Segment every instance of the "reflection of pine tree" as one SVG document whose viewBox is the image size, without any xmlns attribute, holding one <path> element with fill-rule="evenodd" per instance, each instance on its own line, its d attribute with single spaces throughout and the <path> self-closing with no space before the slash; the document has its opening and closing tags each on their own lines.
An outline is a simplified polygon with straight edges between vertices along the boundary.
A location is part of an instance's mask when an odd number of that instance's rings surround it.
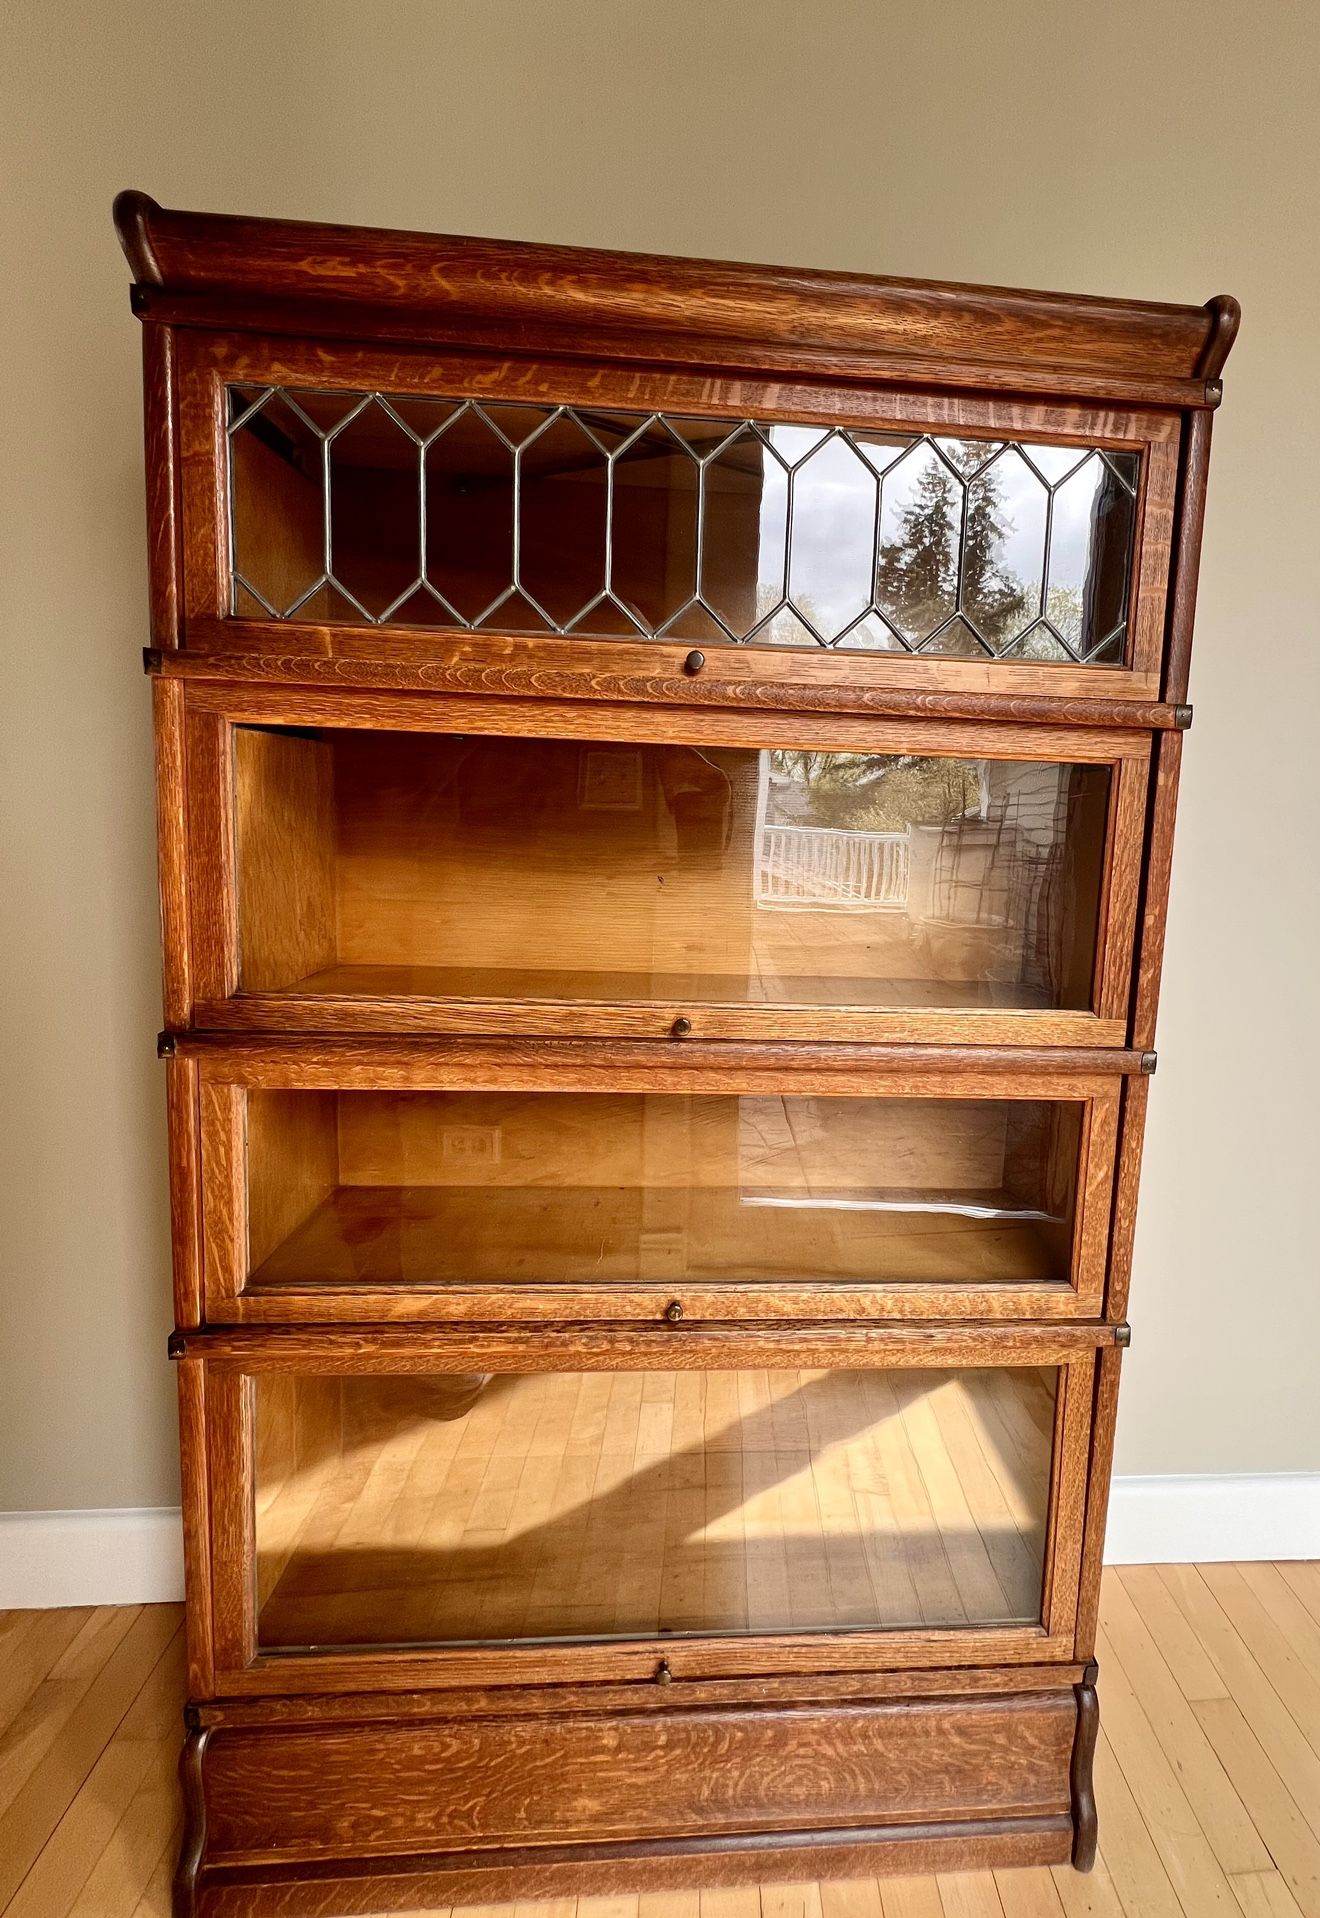
<svg viewBox="0 0 1320 1918">
<path fill-rule="evenodd" d="M 982 796 L 977 762 L 950 758 L 927 758 L 908 755 L 867 755 L 774 750 L 769 756 L 772 779 L 769 816 L 771 824 L 809 824 L 853 830 L 904 830 L 910 824 L 944 824 L 979 810 Z"/>
<path fill-rule="evenodd" d="M 968 488 L 965 534 L 962 523 L 964 489 L 939 459 L 929 455 L 911 499 L 901 511 L 898 535 L 881 548 L 878 572 L 878 604 L 909 638 L 923 639 L 959 605 L 993 647 L 1004 645 L 1025 623 L 1033 604 L 1027 586 L 1004 565 L 1004 551 L 1015 526 L 1004 509 L 998 477 L 992 465 Z"/>
<path fill-rule="evenodd" d="M 910 639 L 922 639 L 954 609 L 957 574 L 959 524 L 961 511 L 960 488 L 939 459 L 928 457 L 913 497 L 902 510 L 898 537 L 882 545 L 877 576 L 877 603 Z"/>
<path fill-rule="evenodd" d="M 1032 606 L 1025 583 L 1006 569 L 1002 559 L 1014 525 L 1003 507 L 996 470 L 992 466 L 969 489 L 969 503 L 964 543 L 962 596 L 963 606 L 983 636 L 995 647 L 1005 644 L 1024 626 Z"/>
</svg>

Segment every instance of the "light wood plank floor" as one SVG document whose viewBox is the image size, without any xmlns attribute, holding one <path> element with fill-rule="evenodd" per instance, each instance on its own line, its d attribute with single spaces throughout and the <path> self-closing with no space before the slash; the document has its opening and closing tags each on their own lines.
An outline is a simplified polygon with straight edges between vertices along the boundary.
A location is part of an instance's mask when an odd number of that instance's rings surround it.
<svg viewBox="0 0 1320 1918">
<path fill-rule="evenodd" d="M 613 1898 L 482 1910 L 482 1918 L 1221 1918 L 1320 1918 L 1320 1563 L 1127 1568 L 1105 1574 L 1100 1647 L 1103 1731 L 1097 1762 L 1102 1857 L 1094 1873 L 1028 1871 Z M 180 1734 L 182 1651 L 177 1606 L 0 1613 L 0 1913 L 5 1918 L 165 1918 L 178 1822 L 173 1770 Z"/>
<path fill-rule="evenodd" d="M 315 1402 L 267 1401 L 266 1379 L 258 1380 L 256 1530 L 261 1644 L 285 1646 L 656 1633 L 1005 1623 L 1038 1619 L 1056 1401 L 1056 1371 L 1002 1367 L 938 1370 L 550 1373 L 491 1377 L 457 1417 L 438 1406 L 469 1379 L 391 1376 L 319 1381 Z"/>
</svg>

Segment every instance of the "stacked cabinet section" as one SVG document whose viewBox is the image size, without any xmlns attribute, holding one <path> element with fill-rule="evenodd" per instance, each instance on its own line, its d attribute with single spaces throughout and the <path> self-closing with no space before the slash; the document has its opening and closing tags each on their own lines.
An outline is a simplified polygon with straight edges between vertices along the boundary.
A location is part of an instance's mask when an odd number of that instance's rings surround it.
<svg viewBox="0 0 1320 1918">
<path fill-rule="evenodd" d="M 1113 308 L 1019 296 L 644 262 L 645 298 L 620 258 L 170 215 L 132 195 L 119 212 L 146 313 L 156 693 L 176 1307 L 185 1489 L 190 1695 L 179 1916 L 388 1909 L 667 1886 L 1092 1858 L 1095 1611 L 1180 731 L 1210 362 L 1232 325 L 1227 309 Z M 662 340 L 653 292 L 670 285 L 688 319 Z"/>
</svg>

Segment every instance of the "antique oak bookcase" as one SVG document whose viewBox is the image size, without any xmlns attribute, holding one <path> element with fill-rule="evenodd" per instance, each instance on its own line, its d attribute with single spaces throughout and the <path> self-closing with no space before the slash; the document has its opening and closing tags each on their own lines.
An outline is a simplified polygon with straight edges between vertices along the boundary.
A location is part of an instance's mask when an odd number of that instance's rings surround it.
<svg viewBox="0 0 1320 1918">
<path fill-rule="evenodd" d="M 1162 941 L 1210 431 L 1238 309 L 1134 303 L 185 213 L 125 193 L 115 207 L 144 330 L 150 571 L 176 1327 L 186 1542 L 189 1687 L 177 1912 L 331 1914 L 616 1889 L 1093 1859 L 1097 1592 Z"/>
</svg>

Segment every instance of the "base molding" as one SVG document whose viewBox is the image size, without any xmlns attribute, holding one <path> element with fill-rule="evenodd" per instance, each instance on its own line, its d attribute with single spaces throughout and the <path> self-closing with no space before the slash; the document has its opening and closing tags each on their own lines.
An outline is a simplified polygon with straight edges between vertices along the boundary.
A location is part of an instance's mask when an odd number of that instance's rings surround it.
<svg viewBox="0 0 1320 1918">
<path fill-rule="evenodd" d="M 1116 1564 L 1270 1560 L 1320 1558 L 1320 1473 L 1121 1477 L 1112 1482 L 1105 1561 Z M 183 1595 L 181 1516 L 176 1508 L 98 1509 L 0 1513 L 0 1609 L 180 1601 Z"/>
<path fill-rule="evenodd" d="M 0 1513 L 0 1609 L 27 1609 L 181 1601 L 183 1594 L 182 1520 L 179 1509 L 163 1507 Z"/>
<path fill-rule="evenodd" d="M 1294 1560 L 1320 1558 L 1320 1473 L 1280 1473 L 1117 1477 L 1111 1487 L 1105 1548 L 1105 1563 L 1127 1564 Z"/>
<path fill-rule="evenodd" d="M 453 1694 L 386 1695 L 326 1701 L 247 1700 L 192 1709 L 181 1766 L 187 1815 L 176 1886 L 176 1918 L 253 1918 L 273 1910 L 306 1918 L 627 1891 L 1075 1862 L 1085 1869 L 1095 1846 L 1090 1775 L 1095 1723 L 1094 1669 L 1034 1667 L 966 1680 L 977 1688 L 950 1696 L 963 1674 L 915 1674 L 920 1693 L 842 1698 L 802 1695 L 732 1704 L 681 1695 L 656 1703 L 649 1687 L 628 1688 L 606 1709 L 585 1687 L 547 1707 L 490 1700 L 479 1710 L 456 1712 Z"/>
<path fill-rule="evenodd" d="M 281 1918 L 367 1918 L 368 1914 L 447 1909 L 454 1906 L 640 1892 L 1053 1865 L 1069 1862 L 1072 1822 L 1065 1816 L 882 1827 L 843 1832 L 807 1832 L 677 1843 L 667 1846 L 581 1846 L 504 1852 L 483 1865 L 471 1853 L 329 1864 L 313 1868 L 208 1868 L 201 1874 L 194 1905 L 176 1904 L 176 1918 L 264 1918 L 277 1909 Z"/>
</svg>

